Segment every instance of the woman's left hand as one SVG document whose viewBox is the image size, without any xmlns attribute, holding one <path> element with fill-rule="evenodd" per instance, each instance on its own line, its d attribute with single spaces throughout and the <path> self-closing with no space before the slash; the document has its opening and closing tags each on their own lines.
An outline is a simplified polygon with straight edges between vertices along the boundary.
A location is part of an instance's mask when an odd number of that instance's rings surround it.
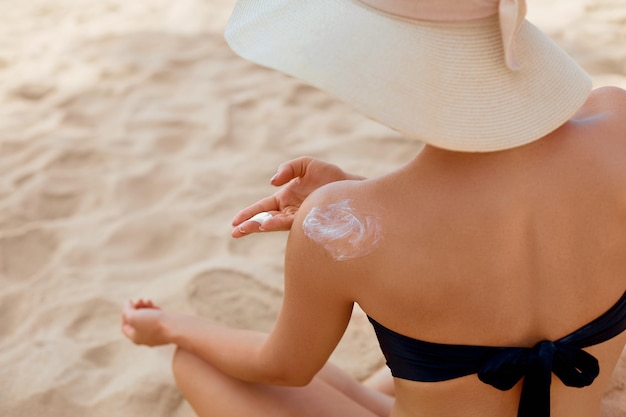
<svg viewBox="0 0 626 417">
<path fill-rule="evenodd" d="M 165 333 L 163 324 L 165 315 L 163 311 L 150 300 L 139 299 L 137 302 L 129 301 L 123 306 L 121 328 L 124 335 L 136 344 L 152 346 L 164 345 L 170 343 Z"/>
</svg>

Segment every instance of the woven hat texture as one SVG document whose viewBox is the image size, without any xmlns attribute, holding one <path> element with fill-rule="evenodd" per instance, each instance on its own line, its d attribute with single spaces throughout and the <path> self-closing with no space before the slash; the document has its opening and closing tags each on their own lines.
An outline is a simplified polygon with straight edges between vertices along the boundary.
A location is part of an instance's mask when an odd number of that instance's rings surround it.
<svg viewBox="0 0 626 417">
<path fill-rule="evenodd" d="M 444 149 L 473 152 L 495 151 L 516 147 L 539 139 L 563 124 L 582 106 L 591 89 L 591 79 L 568 55 L 530 22 L 522 20 L 514 40 L 518 69 L 512 70 L 506 63 L 499 15 L 463 21 L 428 21 L 406 18 L 383 12 L 355 0 L 238 0 L 224 35 L 231 48 L 242 57 L 261 65 L 273 68 L 300 79 L 345 101 L 361 112 L 407 136 Z"/>
</svg>

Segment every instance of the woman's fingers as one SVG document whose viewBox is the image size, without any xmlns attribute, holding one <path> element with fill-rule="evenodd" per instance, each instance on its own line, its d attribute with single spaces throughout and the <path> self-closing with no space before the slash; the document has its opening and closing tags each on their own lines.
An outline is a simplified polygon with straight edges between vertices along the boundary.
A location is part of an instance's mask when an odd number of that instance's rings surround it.
<svg viewBox="0 0 626 417">
<path fill-rule="evenodd" d="M 253 204 L 239 211 L 233 218 L 232 225 L 236 227 L 241 226 L 247 221 L 257 214 L 264 212 L 280 212 L 282 207 L 287 205 L 287 202 L 283 201 L 284 197 L 280 197 L 276 195 L 272 195 L 264 198 Z M 281 164 L 276 173 L 271 179 L 271 184 L 275 186 L 282 186 L 294 179 L 303 176 L 307 171 L 309 165 L 313 159 L 312 157 L 304 156 Z M 249 224 L 244 227 L 242 232 L 243 234 L 258 231 L 258 228 L 251 227 L 254 225 Z M 283 225 L 285 222 L 277 222 L 276 225 Z M 271 230 L 284 230 L 282 229 L 276 229 L 272 228 Z M 239 234 L 235 231 L 233 235 Z"/>
<path fill-rule="evenodd" d="M 134 302 L 130 300 L 127 305 L 128 306 L 133 309 L 148 308 L 160 308 L 155 305 L 151 299 L 145 299 L 141 298 Z"/>
<path fill-rule="evenodd" d="M 132 313 L 135 308 L 132 300 L 125 303 L 122 310 L 122 314 L 121 329 L 124 335 L 130 339 L 134 341 L 135 331 L 134 327 L 131 324 L 131 317 Z"/>
<path fill-rule="evenodd" d="M 304 156 L 282 163 L 278 168 L 276 174 L 272 177 L 271 182 L 272 185 L 279 186 L 286 184 L 293 179 L 304 176 L 313 158 L 308 156 Z"/>
<path fill-rule="evenodd" d="M 132 341 L 136 340 L 135 339 L 135 335 L 136 333 L 134 327 L 127 323 L 123 323 L 121 327 L 123 334 Z"/>
<path fill-rule="evenodd" d="M 306 197 L 313 191 L 321 186 L 338 180 L 347 179 L 348 175 L 335 165 L 324 162 L 308 156 L 304 156 L 286 162 L 280 165 L 276 173 L 271 180 L 272 185 L 278 186 L 287 185 L 272 195 L 264 198 L 238 212 L 233 219 L 232 223 L 233 227 L 231 234 L 235 239 L 257 232 L 264 232 L 290 230 L 292 226 L 295 214 Z M 267 216 L 269 212 L 273 217 Z M 257 216 L 264 216 L 259 219 Z"/>
<path fill-rule="evenodd" d="M 243 237 L 249 234 L 260 232 L 286 231 L 290 230 L 294 219 L 294 214 L 279 213 L 267 218 L 263 221 L 247 220 L 233 228 L 231 235 L 235 238 Z M 262 215 L 263 212 L 257 214 Z"/>
<path fill-rule="evenodd" d="M 246 221 L 250 219 L 257 214 L 263 212 L 276 212 L 280 210 L 279 203 L 275 196 L 270 196 L 264 198 L 253 204 L 239 211 L 234 217 L 232 221 L 232 225 L 236 227 L 242 224 Z"/>
</svg>

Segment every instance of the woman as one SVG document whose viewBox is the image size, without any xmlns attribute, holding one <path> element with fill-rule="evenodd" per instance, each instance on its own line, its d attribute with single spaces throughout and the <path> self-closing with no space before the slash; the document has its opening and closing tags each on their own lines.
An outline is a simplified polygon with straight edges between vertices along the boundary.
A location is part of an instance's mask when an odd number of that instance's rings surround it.
<svg viewBox="0 0 626 417">
<path fill-rule="evenodd" d="M 476 2 L 464 11 L 439 2 L 329 0 L 325 2 L 266 0 L 238 2 L 229 31 L 230 45 L 243 56 L 300 77 L 343 98 L 377 119 L 427 144 L 418 156 L 400 169 L 378 179 L 335 181 L 311 193 L 298 208 L 299 196 L 282 194 L 271 207 L 267 200 L 239 215 L 236 222 L 259 208 L 295 211 L 285 258 L 285 299 L 275 326 L 270 334 L 234 329 L 158 309 L 150 300 L 125 305 L 121 329 L 134 343 L 151 345 L 177 344 L 173 367 L 178 386 L 198 415 L 365 416 L 600 416 L 600 401 L 626 340 L 626 257 L 626 163 L 626 92 L 612 87 L 589 92 L 588 78 L 524 19 L 523 2 Z M 355 301 L 369 316 L 394 377 L 394 397 L 354 381 L 325 363 L 344 332 Z M 310 187 L 349 175 L 323 164 L 326 174 L 311 177 Z M 232 233 L 250 232 L 249 221 Z M 307 194 L 308 187 L 286 189 Z"/>
</svg>

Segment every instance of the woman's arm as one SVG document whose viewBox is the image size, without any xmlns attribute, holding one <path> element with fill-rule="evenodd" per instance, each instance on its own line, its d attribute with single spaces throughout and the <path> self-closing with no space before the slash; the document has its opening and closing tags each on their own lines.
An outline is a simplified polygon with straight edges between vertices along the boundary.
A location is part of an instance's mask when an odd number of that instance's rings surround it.
<svg viewBox="0 0 626 417">
<path fill-rule="evenodd" d="M 285 293 L 282 307 L 274 328 L 269 335 L 257 331 L 234 329 L 187 315 L 162 311 L 149 302 L 128 303 L 123 310 L 122 330 L 133 342 L 152 346 L 173 343 L 203 359 L 222 371 L 242 380 L 279 385 L 306 385 L 324 365 L 341 338 L 347 326 L 351 315 L 353 303 L 333 270 L 335 262 L 331 261 L 324 251 L 304 236 L 301 227 L 302 215 L 298 214 L 289 238 L 285 262 Z"/>
<path fill-rule="evenodd" d="M 122 322 L 122 331 L 134 343 L 142 345 L 155 346 L 173 343 L 183 349 L 188 351 L 217 366 L 225 372 L 242 379 L 260 382 L 270 382 L 272 375 L 271 369 L 256 370 L 258 363 L 257 353 L 268 336 L 263 333 L 254 331 L 235 329 L 217 324 L 189 315 L 163 311 L 149 300 L 140 300 L 134 303 L 130 301 L 123 307 Z"/>
<path fill-rule="evenodd" d="M 353 304 L 349 287 L 338 271 L 339 264 L 331 258 L 325 250 L 305 236 L 302 229 L 302 221 L 312 207 L 311 201 L 307 200 L 296 215 L 289 237 L 285 259 L 285 291 L 282 308 L 274 328 L 267 341 L 265 347 L 273 362 L 281 362 L 287 374 L 293 372 L 292 378 L 307 383 L 324 365 L 344 334 L 352 314 Z"/>
</svg>

